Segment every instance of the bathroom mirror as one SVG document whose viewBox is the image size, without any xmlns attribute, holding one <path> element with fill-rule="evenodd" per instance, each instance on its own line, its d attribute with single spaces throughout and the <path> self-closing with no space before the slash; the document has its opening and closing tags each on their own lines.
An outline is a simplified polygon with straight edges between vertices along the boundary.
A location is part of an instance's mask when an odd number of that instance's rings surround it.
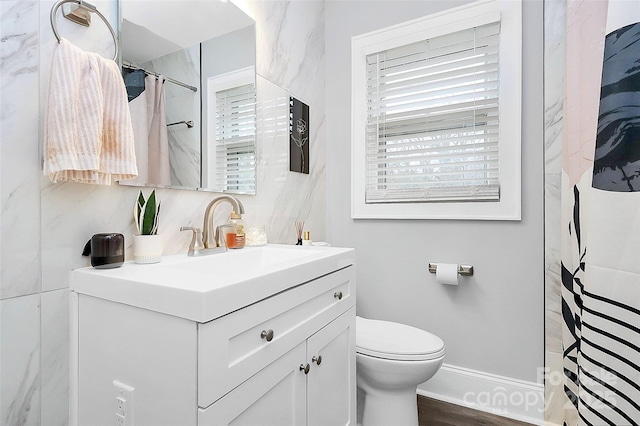
<svg viewBox="0 0 640 426">
<path fill-rule="evenodd" d="M 256 37 L 255 22 L 230 1 L 178 0 L 153 1 L 147 0 L 119 0 L 121 62 L 133 123 L 139 174 L 138 178 L 120 183 L 126 185 L 199 190 L 246 194 L 255 194 L 256 159 L 256 93 L 255 86 Z"/>
</svg>

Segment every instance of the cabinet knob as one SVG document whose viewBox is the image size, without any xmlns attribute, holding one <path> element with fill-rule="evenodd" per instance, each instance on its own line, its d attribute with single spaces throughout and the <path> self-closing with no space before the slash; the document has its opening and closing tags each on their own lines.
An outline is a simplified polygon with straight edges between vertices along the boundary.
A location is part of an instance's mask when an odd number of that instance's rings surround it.
<svg viewBox="0 0 640 426">
<path fill-rule="evenodd" d="M 314 356 L 312 358 L 312 362 L 314 362 L 319 366 L 321 364 L 322 360 L 322 356 L 320 355 L 316 356 L 318 357 Z"/>
<path fill-rule="evenodd" d="M 338 298 L 336 299 L 341 300 L 343 296 L 343 294 L 341 291 L 339 292 L 334 293 L 334 298 Z"/>
<path fill-rule="evenodd" d="M 272 329 L 268 330 L 263 330 L 260 335 L 262 339 L 266 339 L 267 342 L 273 341 L 272 340 L 274 336 L 274 333 Z"/>
<path fill-rule="evenodd" d="M 304 371 L 305 374 L 308 374 L 310 370 L 310 365 L 308 364 L 306 364 L 306 366 L 303 364 L 301 364 L 299 368 L 301 370 L 299 371 Z"/>
</svg>

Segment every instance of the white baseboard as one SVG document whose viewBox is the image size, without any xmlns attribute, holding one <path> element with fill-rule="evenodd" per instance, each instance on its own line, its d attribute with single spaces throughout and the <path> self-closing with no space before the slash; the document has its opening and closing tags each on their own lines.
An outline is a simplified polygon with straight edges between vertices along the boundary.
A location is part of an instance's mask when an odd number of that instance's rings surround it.
<svg viewBox="0 0 640 426">
<path fill-rule="evenodd" d="M 444 364 L 433 378 L 418 387 L 418 394 L 431 398 L 537 425 L 544 425 L 544 386 L 541 384 L 514 379 L 450 365 Z"/>
</svg>

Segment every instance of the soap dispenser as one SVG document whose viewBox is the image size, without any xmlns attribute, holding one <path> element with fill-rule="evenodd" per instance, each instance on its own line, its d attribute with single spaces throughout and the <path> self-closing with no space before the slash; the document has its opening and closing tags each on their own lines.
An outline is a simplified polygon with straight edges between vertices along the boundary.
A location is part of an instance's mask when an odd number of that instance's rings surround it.
<svg viewBox="0 0 640 426">
<path fill-rule="evenodd" d="M 242 219 L 241 214 L 232 211 L 229 219 L 227 223 L 229 225 L 231 225 L 231 229 L 227 232 L 226 237 L 227 248 L 232 249 L 239 249 L 244 248 L 245 244 L 245 225 Z"/>
</svg>

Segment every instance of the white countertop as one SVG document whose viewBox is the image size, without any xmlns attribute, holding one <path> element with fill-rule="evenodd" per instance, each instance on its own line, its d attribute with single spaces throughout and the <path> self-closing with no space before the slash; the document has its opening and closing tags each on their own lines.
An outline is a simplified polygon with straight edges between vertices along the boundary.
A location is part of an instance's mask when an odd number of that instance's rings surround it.
<svg viewBox="0 0 640 426">
<path fill-rule="evenodd" d="M 154 264 L 136 264 L 128 261 L 120 268 L 108 269 L 82 268 L 71 272 L 71 290 L 75 292 L 180 317 L 199 322 L 207 322 L 288 289 L 356 263 L 355 250 L 348 248 L 278 245 L 269 244 L 261 247 L 249 247 L 201 257 L 189 257 L 184 254 L 163 257 L 161 262 Z"/>
</svg>

